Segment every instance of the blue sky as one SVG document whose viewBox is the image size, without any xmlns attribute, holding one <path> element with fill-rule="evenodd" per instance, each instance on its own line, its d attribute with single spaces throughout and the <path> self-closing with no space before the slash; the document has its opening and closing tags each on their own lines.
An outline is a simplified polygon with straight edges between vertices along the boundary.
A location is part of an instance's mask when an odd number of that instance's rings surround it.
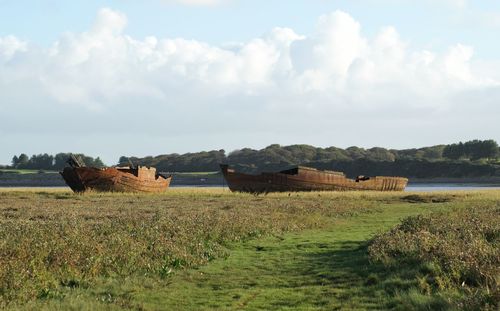
<svg viewBox="0 0 500 311">
<path fill-rule="evenodd" d="M 272 143 L 288 144 L 305 143 L 321 146 L 379 146 L 401 148 L 446 143 L 475 138 L 500 139 L 500 126 L 495 125 L 500 96 L 500 1 L 435 0 L 411 1 L 407 0 L 295 1 L 182 0 L 58 1 L 0 0 L 0 144 L 0 163 L 8 163 L 14 154 L 75 151 L 103 157 L 108 164 L 113 164 L 120 155 L 150 155 L 224 148 L 228 151 L 247 146 L 261 148 Z M 361 120 L 366 127 L 356 128 Z M 298 131 L 296 123 L 305 127 Z"/>
<path fill-rule="evenodd" d="M 16 35 L 24 39 L 44 45 L 48 45 L 57 40 L 61 33 L 66 31 L 77 32 L 85 31 L 92 25 L 96 12 L 103 7 L 113 8 L 126 14 L 130 23 L 126 32 L 135 37 L 144 37 L 150 35 L 161 37 L 179 37 L 200 40 L 215 44 L 222 44 L 233 41 L 245 41 L 260 35 L 277 26 L 290 27 L 299 33 L 310 33 L 318 16 L 336 10 L 343 10 L 362 22 L 363 28 L 367 34 L 374 34 L 381 26 L 394 25 L 402 35 L 418 45 L 440 49 L 457 42 L 475 46 L 478 56 L 492 58 L 500 53 L 500 44 L 497 39 L 497 33 L 500 28 L 500 2 L 492 0 L 466 1 L 456 0 L 419 1 L 391 0 L 352 0 L 348 1 L 324 0 L 294 0 L 290 1 L 276 0 L 229 0 L 219 5 L 187 5 L 180 3 L 157 0 L 136 1 L 130 0 L 100 1 L 24 0 L 0 0 L 0 35 Z M 491 22 L 484 18 L 490 14 Z"/>
</svg>

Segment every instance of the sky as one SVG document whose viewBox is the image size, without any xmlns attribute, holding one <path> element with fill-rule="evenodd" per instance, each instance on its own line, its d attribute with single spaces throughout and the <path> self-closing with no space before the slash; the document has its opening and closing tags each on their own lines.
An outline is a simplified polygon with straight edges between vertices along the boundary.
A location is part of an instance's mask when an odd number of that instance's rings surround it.
<svg viewBox="0 0 500 311">
<path fill-rule="evenodd" d="M 500 139 L 500 1 L 492 0 L 286 0 L 118 0 L 112 1 L 0 0 L 0 164 L 9 164 L 14 154 L 77 152 L 100 157 L 109 165 L 115 164 L 120 156 L 142 156 L 224 149 L 228 152 L 246 147 L 259 149 L 271 144 L 310 144 L 316 146 L 410 148 L 477 139 Z"/>
</svg>

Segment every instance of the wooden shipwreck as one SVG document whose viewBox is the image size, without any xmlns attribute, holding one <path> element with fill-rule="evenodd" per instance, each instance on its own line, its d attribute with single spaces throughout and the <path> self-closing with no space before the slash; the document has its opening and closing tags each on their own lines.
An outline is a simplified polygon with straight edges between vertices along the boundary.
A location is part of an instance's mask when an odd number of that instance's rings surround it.
<svg viewBox="0 0 500 311">
<path fill-rule="evenodd" d="M 77 158 L 72 155 L 68 162 L 71 166 L 67 167 L 60 173 L 68 186 L 75 192 L 85 192 L 90 190 L 104 192 L 163 192 L 169 187 L 172 176 L 165 176 L 156 173 L 156 169 L 141 166 L 135 167 L 117 167 L 101 168 L 87 167 Z"/>
<path fill-rule="evenodd" d="M 361 190 L 384 191 L 403 191 L 407 185 L 408 179 L 401 177 L 388 177 L 382 176 L 370 177 L 360 176 L 355 179 L 348 179 L 343 172 L 323 171 L 312 168 L 300 166 L 274 173 L 264 173 L 257 175 L 246 174 L 237 172 L 225 165 L 221 165 L 221 169 L 224 176 L 231 191 L 255 193 L 282 192 L 309 191 L 350 191 Z"/>
</svg>

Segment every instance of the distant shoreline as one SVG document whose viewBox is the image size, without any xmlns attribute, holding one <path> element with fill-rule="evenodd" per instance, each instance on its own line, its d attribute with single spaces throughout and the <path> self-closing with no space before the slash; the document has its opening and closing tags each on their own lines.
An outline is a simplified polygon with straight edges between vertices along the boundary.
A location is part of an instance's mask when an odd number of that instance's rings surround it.
<svg viewBox="0 0 500 311">
<path fill-rule="evenodd" d="M 58 173 L 47 173 L 35 174 L 0 174 L 0 187 L 64 187 L 66 184 Z M 194 186 L 201 187 L 206 186 L 210 187 L 217 186 L 223 186 L 224 182 L 221 174 L 205 173 L 195 174 L 197 173 L 188 174 L 182 173 L 178 174 L 174 173 L 171 186 Z M 498 177 L 485 177 L 463 178 L 410 178 L 409 185 L 430 184 L 465 184 L 500 185 L 500 176 Z"/>
<path fill-rule="evenodd" d="M 500 177 L 476 177 L 472 178 L 409 178 L 409 184 L 422 184 L 433 183 L 440 184 L 438 183 L 447 184 L 500 184 Z"/>
</svg>

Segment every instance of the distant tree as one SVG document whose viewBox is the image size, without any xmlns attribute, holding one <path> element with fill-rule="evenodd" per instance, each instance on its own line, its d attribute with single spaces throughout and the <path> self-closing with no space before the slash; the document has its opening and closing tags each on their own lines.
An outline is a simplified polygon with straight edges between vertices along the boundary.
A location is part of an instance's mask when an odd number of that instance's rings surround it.
<svg viewBox="0 0 500 311">
<path fill-rule="evenodd" d="M 473 140 L 463 143 L 453 144 L 445 146 L 443 152 L 443 156 L 447 158 L 452 159 L 466 158 L 472 160 L 489 159 L 496 158 L 499 152 L 499 148 L 497 142 L 493 140 L 487 140 L 483 141 L 479 140 Z"/>
<path fill-rule="evenodd" d="M 25 154 L 23 153 L 19 156 L 16 168 L 23 169 L 28 167 L 29 163 L 29 157 Z"/>
<path fill-rule="evenodd" d="M 281 161 L 291 163 L 305 163 L 311 161 L 315 159 L 319 156 L 318 151 L 321 148 L 317 148 L 307 145 L 302 144 L 298 145 L 294 145 L 282 147 L 280 151 L 277 151 L 282 157 Z"/>
<path fill-rule="evenodd" d="M 471 160 L 490 159 L 494 159 L 498 157 L 499 152 L 499 148 L 497 142 L 493 140 L 487 140 L 483 141 L 479 140 L 472 140 L 464 143 L 453 144 L 445 146 L 443 150 L 443 157 L 450 159 L 454 159 L 467 158 Z"/>
<path fill-rule="evenodd" d="M 278 144 L 272 144 L 268 146 L 264 149 L 279 149 L 282 147 Z"/>
<path fill-rule="evenodd" d="M 421 149 L 423 152 L 423 157 L 424 159 L 433 160 L 441 159 L 443 157 L 443 153 L 445 146 L 443 145 L 437 145 L 437 146 L 422 148 Z"/>
<path fill-rule="evenodd" d="M 128 166 L 129 157 L 124 156 L 120 156 L 118 161 L 118 165 L 122 166 L 127 164 Z"/>
<path fill-rule="evenodd" d="M 483 155 L 485 158 L 494 159 L 498 158 L 500 155 L 500 148 L 498 144 L 495 140 L 487 140 L 483 141 Z"/>
<path fill-rule="evenodd" d="M 478 150 L 481 143 L 481 141 L 476 139 L 477 140 L 474 140 L 468 141 L 463 144 L 464 148 L 464 156 L 469 159 L 474 160 L 478 160 L 475 155 L 476 155 L 477 151 Z"/>
<path fill-rule="evenodd" d="M 499 149 L 497 142 L 493 140 L 487 140 L 483 141 L 477 140 L 473 140 L 465 144 L 467 152 L 471 160 L 488 159 L 497 158 Z"/>
<path fill-rule="evenodd" d="M 216 156 L 216 158 L 219 164 L 224 163 L 226 163 L 226 151 L 224 149 L 220 149 L 219 151 L 218 149 L 218 152 Z"/>
<path fill-rule="evenodd" d="M 17 167 L 19 162 L 19 158 L 15 155 L 12 159 L 11 164 L 12 162 L 12 167 L 16 168 Z"/>
<path fill-rule="evenodd" d="M 388 150 L 384 148 L 376 147 L 372 148 L 367 150 L 367 158 L 374 161 L 387 161 L 391 162 L 395 161 L 395 155 Z"/>
<path fill-rule="evenodd" d="M 97 157 L 93 162 L 93 166 L 96 167 L 100 167 L 98 168 L 105 167 L 105 165 L 100 158 L 101 157 Z"/>
<path fill-rule="evenodd" d="M 27 169 L 50 170 L 61 170 L 67 165 L 67 161 L 71 154 L 72 153 L 58 153 L 54 156 L 47 154 L 48 153 L 43 154 L 33 155 L 30 157 L 23 153 L 19 157 L 15 156 L 13 157 L 12 162 L 13 167 L 20 169 Z M 104 167 L 105 165 L 99 157 L 95 158 L 81 154 L 74 154 L 81 158 L 87 166 L 100 167 Z"/>
<path fill-rule="evenodd" d="M 70 157 L 70 154 L 68 153 L 59 153 L 54 156 L 54 164 L 53 169 L 57 170 L 61 170 L 66 166 L 68 158 Z"/>
<path fill-rule="evenodd" d="M 73 154 L 78 157 L 84 162 L 85 166 L 94 167 L 100 167 L 104 166 L 101 160 L 99 159 L 100 164 L 102 164 L 102 166 L 96 165 L 95 161 L 97 161 L 92 157 L 88 156 L 84 154 Z"/>
<path fill-rule="evenodd" d="M 450 159 L 457 160 L 465 156 L 466 156 L 465 148 L 463 143 L 461 141 L 460 143 L 447 145 L 445 147 L 443 150 L 443 157 Z"/>
<path fill-rule="evenodd" d="M 324 149 L 319 149 L 318 152 L 318 160 L 325 161 L 329 160 L 342 161 L 348 161 L 352 159 L 348 152 L 346 150 L 332 146 Z"/>
<path fill-rule="evenodd" d="M 44 154 L 34 155 L 29 159 L 28 166 L 27 168 L 34 169 L 38 169 L 49 170 L 53 169 L 54 162 L 54 158 L 53 156 L 46 153 Z"/>
<path fill-rule="evenodd" d="M 413 149 L 395 150 L 391 150 L 392 153 L 395 154 L 396 158 L 399 159 L 413 159 L 417 158 L 418 149 L 412 148 Z"/>
<path fill-rule="evenodd" d="M 416 151 L 414 157 L 414 159 L 418 159 L 420 160 L 425 158 L 425 152 L 423 150 L 419 149 L 417 150 Z"/>
<path fill-rule="evenodd" d="M 218 163 L 227 163 L 234 166 L 238 170 L 253 173 L 265 171 L 274 171 L 300 164 L 327 169 L 335 169 L 368 172 L 375 174 L 390 174 L 389 168 L 400 167 L 404 170 L 410 163 L 414 163 L 415 172 L 429 167 L 429 160 L 438 167 L 444 158 L 449 159 L 457 159 L 470 157 L 465 151 L 464 143 L 448 145 L 440 145 L 429 147 L 398 150 L 379 148 L 364 149 L 355 146 L 344 149 L 335 147 L 321 148 L 308 145 L 298 145 L 282 146 L 275 144 L 259 150 L 247 148 L 230 152 L 227 156 L 224 150 L 181 154 L 170 154 L 140 158 L 123 156 L 119 158 L 120 165 L 128 165 L 128 159 L 136 165 L 156 167 L 159 171 L 182 172 L 199 172 L 214 171 L 219 169 Z M 495 144 L 482 142 L 482 146 L 489 145 L 490 152 L 483 151 L 486 154 L 494 154 L 490 151 L 495 149 Z M 476 143 L 466 145 L 470 150 L 476 150 Z M 463 163 L 449 163 L 450 167 L 464 165 Z M 380 171 L 370 169 L 375 165 Z M 380 162 L 374 165 L 373 161 Z M 402 176 L 408 175 L 403 172 Z M 474 157 L 478 156 L 476 151 Z M 394 161 L 399 163 L 393 165 Z"/>
<path fill-rule="evenodd" d="M 363 158 L 367 157 L 366 156 L 366 151 L 365 149 L 354 146 L 352 146 L 346 149 L 346 151 L 351 159 L 355 160 Z"/>
</svg>

